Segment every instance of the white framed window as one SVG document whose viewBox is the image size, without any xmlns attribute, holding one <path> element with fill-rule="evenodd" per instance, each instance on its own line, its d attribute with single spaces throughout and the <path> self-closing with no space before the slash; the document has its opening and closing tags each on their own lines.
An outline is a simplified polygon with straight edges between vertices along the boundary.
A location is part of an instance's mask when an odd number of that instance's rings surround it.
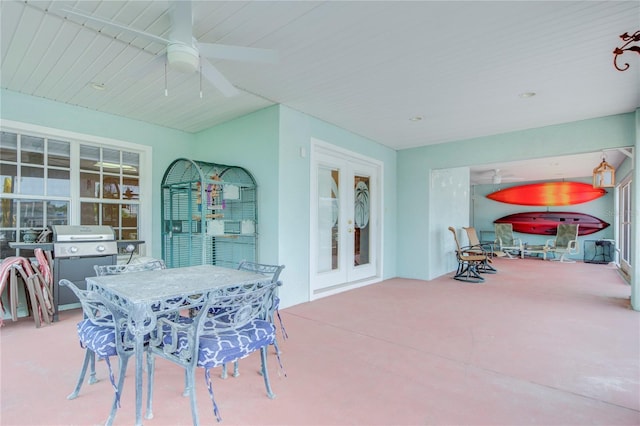
<svg viewBox="0 0 640 426">
<path fill-rule="evenodd" d="M 114 230 L 118 240 L 142 240 L 151 245 L 151 202 L 150 198 L 151 190 L 150 170 L 152 151 L 151 147 L 122 141 L 4 120 L 0 121 L 0 258 L 15 255 L 16 251 L 7 244 L 13 241 L 21 241 L 51 225 L 63 224 L 76 225 L 110 225 Z"/>
</svg>

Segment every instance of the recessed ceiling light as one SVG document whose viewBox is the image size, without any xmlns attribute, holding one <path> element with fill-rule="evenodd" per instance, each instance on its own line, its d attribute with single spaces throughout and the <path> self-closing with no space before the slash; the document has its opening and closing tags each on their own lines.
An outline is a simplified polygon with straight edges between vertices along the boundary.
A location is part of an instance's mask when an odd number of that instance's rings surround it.
<svg viewBox="0 0 640 426">
<path fill-rule="evenodd" d="M 93 89 L 100 91 L 104 91 L 106 88 L 106 86 L 102 83 L 95 82 L 91 82 L 90 85 Z"/>
<path fill-rule="evenodd" d="M 409 117 L 409 121 L 415 122 L 420 121 L 422 121 L 424 117 L 422 116 L 414 116 L 410 118 Z"/>
<path fill-rule="evenodd" d="M 519 97 L 524 98 L 530 98 L 536 96 L 536 93 L 534 92 L 524 92 L 519 95 Z"/>
</svg>

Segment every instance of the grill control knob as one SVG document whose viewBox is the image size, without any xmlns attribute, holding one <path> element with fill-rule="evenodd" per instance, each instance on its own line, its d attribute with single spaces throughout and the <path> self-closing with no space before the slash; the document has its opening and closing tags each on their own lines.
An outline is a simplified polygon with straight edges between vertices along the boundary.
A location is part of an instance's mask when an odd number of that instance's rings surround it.
<svg viewBox="0 0 640 426">
<path fill-rule="evenodd" d="M 73 254 L 77 253 L 78 251 L 78 247 L 74 246 L 70 246 L 72 247 L 69 247 L 69 252 Z"/>
<path fill-rule="evenodd" d="M 106 249 L 104 245 L 98 245 L 96 248 L 97 251 L 100 252 L 104 252 Z"/>
</svg>

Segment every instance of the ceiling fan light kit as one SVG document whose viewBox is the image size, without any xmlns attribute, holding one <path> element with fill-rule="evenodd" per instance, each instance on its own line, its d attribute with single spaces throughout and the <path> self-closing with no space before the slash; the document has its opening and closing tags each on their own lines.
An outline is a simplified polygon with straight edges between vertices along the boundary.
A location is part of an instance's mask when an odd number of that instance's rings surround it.
<svg viewBox="0 0 640 426">
<path fill-rule="evenodd" d="M 168 63 L 171 68 L 184 73 L 194 73 L 199 67 L 199 55 L 197 49 L 182 43 L 172 43 L 167 46 L 167 59 Z"/>
</svg>

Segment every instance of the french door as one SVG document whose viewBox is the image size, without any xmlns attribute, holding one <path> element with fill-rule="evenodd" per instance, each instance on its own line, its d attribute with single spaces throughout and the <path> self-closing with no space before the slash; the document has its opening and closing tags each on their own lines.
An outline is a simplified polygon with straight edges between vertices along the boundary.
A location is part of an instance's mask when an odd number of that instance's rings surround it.
<svg viewBox="0 0 640 426">
<path fill-rule="evenodd" d="M 314 144 L 312 148 L 311 209 L 311 286 L 312 298 L 327 292 L 332 294 L 352 285 L 375 279 L 379 274 L 379 253 L 380 231 L 379 222 L 380 200 L 379 174 L 381 166 L 371 160 L 342 151 L 337 152 L 323 144 Z"/>
<path fill-rule="evenodd" d="M 631 180 L 626 180 L 621 183 L 618 188 L 618 205 L 619 215 L 618 230 L 619 266 L 629 277 L 631 273 L 631 237 L 632 215 L 631 184 Z"/>
</svg>

